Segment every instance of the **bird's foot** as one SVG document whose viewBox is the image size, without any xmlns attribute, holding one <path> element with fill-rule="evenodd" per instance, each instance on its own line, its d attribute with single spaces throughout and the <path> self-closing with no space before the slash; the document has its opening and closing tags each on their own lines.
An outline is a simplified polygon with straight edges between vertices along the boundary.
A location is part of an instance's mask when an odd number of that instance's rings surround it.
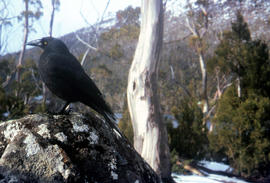
<svg viewBox="0 0 270 183">
<path fill-rule="evenodd" d="M 52 115 L 69 115 L 72 111 L 72 109 L 70 108 L 66 109 L 68 110 L 63 109 L 57 112 L 55 111 L 49 111 L 48 109 L 47 114 Z"/>
<path fill-rule="evenodd" d="M 72 112 L 72 108 L 70 106 L 67 110 L 63 110 L 59 112 L 60 114 L 64 115 L 68 115 Z"/>
</svg>

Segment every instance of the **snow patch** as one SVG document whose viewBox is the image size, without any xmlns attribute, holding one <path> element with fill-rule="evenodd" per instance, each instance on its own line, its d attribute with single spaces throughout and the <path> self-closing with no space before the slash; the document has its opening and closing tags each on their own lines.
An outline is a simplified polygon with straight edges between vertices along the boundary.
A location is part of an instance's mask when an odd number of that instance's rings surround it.
<svg viewBox="0 0 270 183">
<path fill-rule="evenodd" d="M 41 95 L 37 95 L 39 96 L 35 96 L 34 99 L 35 100 L 42 100 L 43 98 L 43 96 Z"/>
<path fill-rule="evenodd" d="M 66 142 L 67 140 L 67 136 L 62 132 L 60 132 L 54 135 L 57 139 L 58 140 L 62 142 Z"/>
<path fill-rule="evenodd" d="M 174 174 L 172 175 L 173 179 L 177 182 L 175 183 L 189 183 L 187 182 L 194 183 L 220 183 L 220 182 L 213 180 L 212 180 L 207 177 L 205 177 L 194 175 L 185 176 L 187 175 L 180 175 Z"/>
<path fill-rule="evenodd" d="M 10 113 L 11 112 L 6 112 L 1 115 L 4 117 L 8 117 Z"/>
<path fill-rule="evenodd" d="M 24 141 L 23 141 L 26 145 L 25 151 L 26 149 L 26 155 L 27 157 L 37 154 L 41 149 L 39 145 L 36 141 L 36 137 L 32 134 L 28 134 Z"/>
<path fill-rule="evenodd" d="M 204 167 L 214 171 L 218 171 L 231 172 L 232 170 L 232 168 L 228 165 L 221 163 L 215 162 L 211 162 L 203 160 L 204 161 L 200 161 L 200 162 Z"/>
<path fill-rule="evenodd" d="M 48 125 L 46 124 L 42 124 L 37 127 L 40 129 L 37 133 L 43 137 L 46 138 L 50 138 L 51 137 L 50 132 L 48 129 Z"/>
<path fill-rule="evenodd" d="M 226 182 L 239 183 L 248 183 L 248 182 L 232 177 L 223 176 L 214 174 L 208 174 L 205 172 L 207 175 L 207 177 L 200 176 L 196 175 L 178 175 L 180 174 L 173 173 L 172 176 L 176 183 L 189 183 L 187 182 L 194 183 L 222 183 Z M 222 163 L 204 161 L 199 162 L 202 163 L 204 167 L 216 171 L 226 171 L 231 168 L 229 166 Z"/>
</svg>

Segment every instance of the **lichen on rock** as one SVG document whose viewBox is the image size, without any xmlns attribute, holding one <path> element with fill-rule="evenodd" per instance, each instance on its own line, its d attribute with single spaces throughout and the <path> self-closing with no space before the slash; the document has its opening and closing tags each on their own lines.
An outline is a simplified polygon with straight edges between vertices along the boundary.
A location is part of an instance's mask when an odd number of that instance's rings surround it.
<svg viewBox="0 0 270 183">
<path fill-rule="evenodd" d="M 85 115 L 75 113 L 68 115 L 29 115 L 17 120 L 12 120 L 0 123 L 0 182 L 60 182 L 118 182 L 123 183 L 136 182 L 143 183 L 154 182 L 159 182 L 159 178 L 134 149 L 123 135 L 117 129 L 113 129 L 101 119 L 92 115 Z"/>
</svg>

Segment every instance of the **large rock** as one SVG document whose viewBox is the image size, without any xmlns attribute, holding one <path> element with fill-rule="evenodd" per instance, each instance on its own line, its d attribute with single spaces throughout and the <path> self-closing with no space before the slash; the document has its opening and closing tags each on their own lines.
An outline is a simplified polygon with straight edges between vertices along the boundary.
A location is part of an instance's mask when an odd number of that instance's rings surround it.
<svg viewBox="0 0 270 183">
<path fill-rule="evenodd" d="M 159 182 L 159 178 L 150 167 L 138 154 L 126 139 L 119 133 L 117 129 L 113 129 L 102 120 L 93 116 L 86 116 L 76 113 L 69 115 L 29 115 L 23 118 L 16 120 L 12 120 L 0 123 L 0 183 L 5 182 L 87 182 L 109 183 L 111 182 L 136 183 L 151 183 Z"/>
</svg>

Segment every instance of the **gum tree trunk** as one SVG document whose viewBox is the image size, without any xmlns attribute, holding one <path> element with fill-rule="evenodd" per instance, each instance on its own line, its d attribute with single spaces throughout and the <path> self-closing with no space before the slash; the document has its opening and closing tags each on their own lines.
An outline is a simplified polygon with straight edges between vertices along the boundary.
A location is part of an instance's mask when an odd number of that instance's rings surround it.
<svg viewBox="0 0 270 183">
<path fill-rule="evenodd" d="M 201 71 L 202 77 L 202 90 L 203 106 L 203 112 L 206 117 L 207 112 L 208 114 L 209 108 L 208 98 L 207 91 L 207 76 L 205 60 L 203 54 L 204 53 L 199 52 L 199 58 Z"/>
<path fill-rule="evenodd" d="M 163 32 L 163 7 L 162 0 L 142 0 L 141 12 L 142 16 L 141 29 L 138 43 L 133 61 L 129 72 L 127 94 L 128 105 L 132 122 L 134 134 L 134 147 L 156 172 L 161 177 L 164 182 L 171 182 L 170 158 L 167 131 L 160 110 L 160 105 L 158 93 L 157 79 L 158 73 L 158 64 L 160 60 L 160 54 L 162 46 Z"/>
</svg>

